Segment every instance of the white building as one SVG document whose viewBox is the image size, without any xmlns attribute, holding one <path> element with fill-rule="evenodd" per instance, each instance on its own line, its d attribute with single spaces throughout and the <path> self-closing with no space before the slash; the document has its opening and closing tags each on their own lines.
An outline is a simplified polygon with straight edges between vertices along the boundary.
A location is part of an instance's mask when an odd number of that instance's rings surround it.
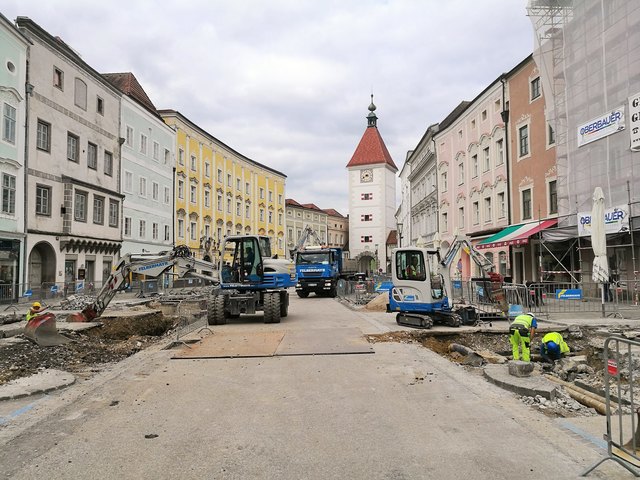
<svg viewBox="0 0 640 480">
<path fill-rule="evenodd" d="M 0 67 L 0 107 L 2 111 L 2 123 L 0 127 L 0 301 L 14 299 L 21 293 L 18 284 L 24 283 L 24 250 L 25 228 L 24 201 L 25 149 L 25 131 L 23 127 L 25 123 L 27 100 L 25 90 L 27 70 L 27 54 L 29 46 L 29 40 L 21 34 L 10 21 L 0 14 L 0 56 L 2 60 Z"/>
<path fill-rule="evenodd" d="M 388 265 L 386 243 L 390 232 L 396 229 L 396 174 L 398 170 L 377 128 L 377 119 L 373 97 L 369 108 L 368 125 L 351 159 L 347 165 L 349 189 L 349 247 L 350 257 L 357 260 L 358 269 L 365 272 L 373 273 L 380 269 L 385 271 Z"/>
<path fill-rule="evenodd" d="M 121 249 L 121 219 L 122 197 L 119 187 L 120 150 L 119 139 L 120 93 L 63 41 L 51 35 L 27 17 L 17 17 L 17 26 L 32 42 L 29 57 L 29 82 L 34 86 L 29 102 L 27 131 L 28 145 L 28 162 L 26 212 L 27 220 L 27 278 L 34 296 L 47 293 L 53 284 L 74 290 L 94 282 L 100 283 L 108 277 Z"/>
<path fill-rule="evenodd" d="M 176 141 L 176 132 L 162 120 L 155 107 L 133 74 L 128 72 L 103 74 L 107 79 L 123 93 L 121 109 L 121 126 L 120 135 L 124 140 L 122 147 L 122 191 L 125 195 L 123 207 L 123 244 L 121 254 L 134 253 L 157 252 L 170 249 L 173 243 L 173 182 L 174 152 Z"/>
</svg>

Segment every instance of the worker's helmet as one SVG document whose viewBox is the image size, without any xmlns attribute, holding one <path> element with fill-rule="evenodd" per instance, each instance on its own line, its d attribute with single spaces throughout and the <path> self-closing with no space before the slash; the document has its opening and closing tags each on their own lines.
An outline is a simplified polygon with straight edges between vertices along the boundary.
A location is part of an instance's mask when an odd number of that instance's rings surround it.
<svg viewBox="0 0 640 480">
<path fill-rule="evenodd" d="M 41 308 L 41 304 L 37 301 L 33 303 L 31 308 L 35 309 L 39 309 Z"/>
<path fill-rule="evenodd" d="M 560 348 L 558 344 L 552 341 L 550 341 L 546 343 L 547 353 L 551 358 L 555 359 L 559 359 L 561 355 L 560 350 Z"/>
<path fill-rule="evenodd" d="M 527 312 L 526 315 L 530 316 L 534 319 L 536 318 L 535 314 L 532 312 Z"/>
</svg>

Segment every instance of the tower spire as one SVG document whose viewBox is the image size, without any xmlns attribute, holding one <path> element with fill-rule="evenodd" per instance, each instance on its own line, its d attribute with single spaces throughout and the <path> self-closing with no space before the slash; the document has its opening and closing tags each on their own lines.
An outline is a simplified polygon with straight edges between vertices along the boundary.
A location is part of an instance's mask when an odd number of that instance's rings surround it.
<svg viewBox="0 0 640 480">
<path fill-rule="evenodd" d="M 374 113 L 376 109 L 377 108 L 373 102 L 373 92 L 371 95 L 371 102 L 368 108 L 370 112 L 367 116 L 368 125 L 366 126 L 371 127 L 377 127 L 377 117 L 375 113 Z"/>
</svg>

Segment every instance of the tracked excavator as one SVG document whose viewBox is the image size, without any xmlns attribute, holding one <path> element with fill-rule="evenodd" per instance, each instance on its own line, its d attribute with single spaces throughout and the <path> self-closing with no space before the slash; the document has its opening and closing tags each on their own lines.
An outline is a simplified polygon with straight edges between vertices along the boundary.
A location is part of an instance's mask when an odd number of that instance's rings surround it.
<svg viewBox="0 0 640 480">
<path fill-rule="evenodd" d="M 497 285 L 501 284 L 501 279 L 492 272 L 493 265 L 473 247 L 467 237 L 458 234 L 446 253 L 442 257 L 439 249 L 404 247 L 392 250 L 392 273 L 393 287 L 389 292 L 388 312 L 397 312 L 396 322 L 400 325 L 418 328 L 430 328 L 436 323 L 440 323 L 458 328 L 462 321 L 462 316 L 450 297 L 452 290 L 450 275 L 450 268 L 460 249 L 464 249 L 487 276 L 486 281 Z M 500 310 L 506 312 L 508 308 L 503 295 L 499 294 L 500 287 L 494 290 L 494 297 L 500 305 Z"/>
<path fill-rule="evenodd" d="M 136 273 L 155 278 L 170 270 L 179 278 L 192 277 L 204 279 L 212 284 L 212 292 L 207 304 L 207 320 L 210 325 L 224 324 L 229 319 L 239 317 L 242 313 L 253 314 L 264 310 L 264 323 L 279 323 L 281 318 L 287 316 L 289 301 L 287 289 L 296 285 L 297 279 L 293 261 L 272 257 L 269 236 L 227 236 L 221 245 L 218 264 L 195 258 L 187 246 L 181 244 L 170 251 L 154 254 L 128 254 L 122 257 L 98 293 L 94 302 L 80 312 L 69 315 L 67 322 L 90 322 L 100 317 L 117 293 L 126 288 L 131 274 Z M 38 316 L 28 322 L 25 328 L 25 335 L 40 345 L 46 346 L 63 343 L 63 337 L 57 333 L 54 314 Z"/>
</svg>

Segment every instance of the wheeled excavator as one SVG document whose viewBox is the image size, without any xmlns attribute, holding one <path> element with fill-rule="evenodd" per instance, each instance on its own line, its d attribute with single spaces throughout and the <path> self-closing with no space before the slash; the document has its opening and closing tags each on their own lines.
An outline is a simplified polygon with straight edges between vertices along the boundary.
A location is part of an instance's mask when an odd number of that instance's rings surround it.
<svg viewBox="0 0 640 480">
<path fill-rule="evenodd" d="M 193 277 L 203 279 L 211 283 L 213 287 L 207 303 L 207 320 L 210 325 L 226 324 L 228 319 L 239 317 L 242 313 L 251 314 L 264 310 L 264 323 L 279 323 L 281 318 L 288 315 L 289 296 L 287 289 L 296 285 L 297 281 L 294 263 L 289 260 L 272 257 L 269 237 L 263 236 L 240 235 L 226 237 L 221 245 L 219 259 L 217 264 L 195 258 L 187 246 L 181 245 L 169 251 L 152 254 L 128 254 L 122 257 L 98 293 L 94 302 L 80 312 L 69 315 L 67 321 L 88 322 L 100 317 L 117 293 L 126 288 L 131 274 L 135 273 L 155 278 L 171 270 L 177 278 Z M 25 326 L 25 335 L 43 346 L 56 341 L 62 342 L 64 337 L 56 339 L 55 318 L 54 314 L 48 314 L 46 318 L 36 317 Z"/>
</svg>

